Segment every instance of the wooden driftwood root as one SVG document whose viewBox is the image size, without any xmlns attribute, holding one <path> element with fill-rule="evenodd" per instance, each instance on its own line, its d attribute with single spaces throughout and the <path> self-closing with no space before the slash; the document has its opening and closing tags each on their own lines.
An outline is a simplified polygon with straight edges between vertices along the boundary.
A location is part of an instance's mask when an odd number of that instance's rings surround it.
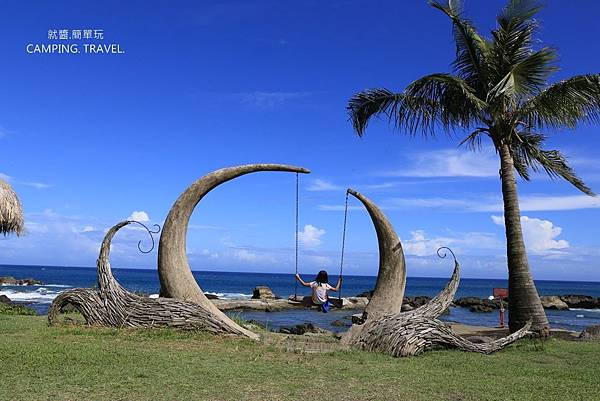
<svg viewBox="0 0 600 401">
<path fill-rule="evenodd" d="M 116 327 L 146 328 L 159 327 L 174 327 L 188 329 L 197 329 L 217 334 L 223 334 L 246 335 L 246 331 L 237 330 L 232 326 L 225 324 L 209 310 L 196 303 L 170 298 L 161 298 L 153 299 L 132 293 L 123 288 L 112 275 L 109 259 L 110 246 L 112 239 L 118 230 L 132 223 L 138 223 L 134 221 L 123 221 L 111 228 L 104 238 L 97 263 L 98 275 L 98 290 L 80 288 L 64 291 L 55 298 L 48 312 L 48 320 L 50 325 L 56 323 L 58 315 L 64 306 L 70 304 L 82 314 L 87 324 L 94 325 Z"/>
<path fill-rule="evenodd" d="M 529 321 L 523 328 L 510 335 L 486 344 L 479 344 L 473 343 L 455 333 L 444 323 L 437 319 L 451 304 L 459 284 L 460 278 L 460 266 L 453 254 L 455 264 L 454 271 L 450 280 L 442 291 L 428 303 L 412 311 L 392 314 L 364 315 L 362 325 L 353 325 L 342 339 L 344 343 L 363 350 L 383 352 L 396 357 L 411 356 L 419 354 L 429 349 L 438 348 L 456 348 L 466 351 L 487 354 L 497 351 L 527 335 L 531 326 Z M 438 256 L 443 257 L 447 256 L 438 252 Z"/>
</svg>

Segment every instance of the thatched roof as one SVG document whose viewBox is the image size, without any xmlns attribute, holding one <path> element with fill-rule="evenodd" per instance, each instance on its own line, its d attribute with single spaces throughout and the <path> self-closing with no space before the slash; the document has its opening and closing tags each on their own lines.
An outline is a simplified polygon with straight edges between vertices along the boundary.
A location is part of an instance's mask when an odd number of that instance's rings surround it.
<svg viewBox="0 0 600 401">
<path fill-rule="evenodd" d="M 24 221 L 22 207 L 17 195 L 13 189 L 8 183 L 1 179 L 0 180 L 0 234 L 6 235 L 12 233 L 20 235 L 24 232 Z"/>
</svg>

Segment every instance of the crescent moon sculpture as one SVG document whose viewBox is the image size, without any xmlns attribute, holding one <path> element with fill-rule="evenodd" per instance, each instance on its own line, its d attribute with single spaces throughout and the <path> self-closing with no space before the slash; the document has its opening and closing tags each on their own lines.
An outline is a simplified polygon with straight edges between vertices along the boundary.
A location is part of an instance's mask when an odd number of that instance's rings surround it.
<svg viewBox="0 0 600 401">
<path fill-rule="evenodd" d="M 280 171 L 306 174 L 311 172 L 304 168 L 295 166 L 278 164 L 250 164 L 220 169 L 208 174 L 197 180 L 182 193 L 172 207 L 165 221 L 160 239 L 158 251 L 158 270 L 161 287 L 160 296 L 165 297 L 176 298 L 197 303 L 209 311 L 221 321 L 223 325 L 237 331 L 241 331 L 250 338 L 258 338 L 257 335 L 239 326 L 223 313 L 210 301 L 206 297 L 192 274 L 186 253 L 186 239 L 189 220 L 196 206 L 206 194 L 218 186 L 233 179 L 246 174 L 263 171 Z"/>
<path fill-rule="evenodd" d="M 348 189 L 347 192 L 359 200 L 367 210 L 371 218 L 376 231 L 378 241 L 379 253 L 379 263 L 378 274 L 374 291 L 368 304 L 365 310 L 365 316 L 369 316 L 373 317 L 377 315 L 400 313 L 406 284 L 406 270 L 404 254 L 400 240 L 390 222 L 378 207 L 369 199 L 360 193 L 352 189 Z"/>
<path fill-rule="evenodd" d="M 457 348 L 467 351 L 488 354 L 499 350 L 528 334 L 531 322 L 509 336 L 484 344 L 475 344 L 456 334 L 445 324 L 437 319 L 451 304 L 458 287 L 460 279 L 460 266 L 453 252 L 448 248 L 438 248 L 438 256 L 443 258 L 447 255 L 439 253 L 443 249 L 449 250 L 454 259 L 454 269 L 451 279 L 440 293 L 426 304 L 412 311 L 401 313 L 401 308 L 406 279 L 406 270 L 404 256 L 400 241 L 392 226 L 380 209 L 371 200 L 351 189 L 347 191 L 361 201 L 369 213 L 376 229 L 379 247 L 379 269 L 374 292 L 359 322 L 353 325 L 342 337 L 342 343 L 364 350 L 383 352 L 396 357 L 417 355 L 429 349 L 441 346 Z"/>
<path fill-rule="evenodd" d="M 115 327 L 145 328 L 172 327 L 187 329 L 197 329 L 217 334 L 245 335 L 243 331 L 222 324 L 220 320 L 209 311 L 195 303 L 176 299 L 166 298 L 153 299 L 126 291 L 114 277 L 112 273 L 109 258 L 111 242 L 115 234 L 122 228 L 133 223 L 139 224 L 146 229 L 152 239 L 152 249 L 154 245 L 154 240 L 151 235 L 158 231 L 151 231 L 144 225 L 136 221 L 122 221 L 110 229 L 105 236 L 101 246 L 97 262 L 98 288 L 93 289 L 83 288 L 70 289 L 62 292 L 54 299 L 48 312 L 48 320 L 51 325 L 57 323 L 59 313 L 66 305 L 71 305 L 81 313 L 88 325 L 95 325 Z"/>
</svg>

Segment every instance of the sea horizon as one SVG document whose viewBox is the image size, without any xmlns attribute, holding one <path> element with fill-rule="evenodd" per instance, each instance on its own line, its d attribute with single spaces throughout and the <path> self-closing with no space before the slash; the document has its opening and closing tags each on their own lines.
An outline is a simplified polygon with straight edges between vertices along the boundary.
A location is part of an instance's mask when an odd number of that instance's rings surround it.
<svg viewBox="0 0 600 401">
<path fill-rule="evenodd" d="M 204 273 L 223 273 L 258 274 L 266 274 L 264 275 L 275 274 L 284 275 L 288 274 L 293 276 L 296 272 L 271 271 L 273 272 L 259 271 L 221 270 L 200 270 L 191 268 L 191 272 Z M 35 267 L 58 268 L 92 269 L 97 270 L 96 266 L 55 265 L 49 265 L 45 264 L 41 265 L 29 264 L 0 264 L 0 268 L 7 267 Z M 553 282 L 576 283 L 585 283 L 600 284 L 600 281 L 588 280 L 568 280 L 546 279 L 534 279 L 535 282 Z M 417 276 L 407 274 L 406 278 L 423 279 L 449 279 L 452 272 L 449 269 L 449 273 L 447 277 L 441 276 Z M 156 269 L 139 267 L 117 267 L 111 266 L 111 270 L 130 270 L 159 271 Z M 470 277 L 461 275 L 460 279 L 477 280 L 504 280 L 508 281 L 508 278 L 488 277 L 490 278 Z M 344 272 L 343 277 L 361 277 L 376 278 L 378 275 L 360 274 L 345 274 Z M 299 272 L 300 275 L 309 275 L 316 274 L 318 270 L 313 271 Z M 337 278 L 338 274 L 329 272 L 329 276 Z M 21 279 L 26 277 L 17 277 Z"/>
<path fill-rule="evenodd" d="M 31 278 L 43 281 L 41 285 L 18 286 L 0 285 L 0 295 L 5 295 L 16 302 L 29 305 L 39 314 L 46 314 L 53 300 L 60 292 L 70 288 L 89 288 L 97 285 L 96 268 L 81 266 L 14 265 L 4 265 L 0 266 L 0 276 L 12 276 L 19 279 Z M 254 287 L 261 285 L 269 286 L 276 295 L 285 298 L 292 294 L 309 295 L 309 290 L 296 285 L 293 273 L 222 271 L 192 270 L 193 275 L 204 292 L 225 299 L 247 299 L 251 297 Z M 345 326 L 331 326 L 334 320 L 349 322 L 348 317 L 357 311 L 347 310 L 335 310 L 326 315 L 312 310 L 298 309 L 278 312 L 244 311 L 228 313 L 261 322 L 273 328 L 285 327 L 304 322 L 309 322 L 334 331 L 346 330 Z M 157 269 L 139 268 L 113 268 L 114 277 L 128 290 L 148 295 L 159 294 L 160 284 Z M 579 331 L 587 326 L 600 323 L 600 309 L 573 309 L 564 311 L 545 310 L 553 327 Z M 540 295 L 586 295 L 600 298 L 600 282 L 549 280 L 536 280 L 536 286 Z M 455 298 L 470 297 L 486 298 L 492 294 L 493 288 L 507 287 L 507 279 L 462 278 Z M 408 297 L 421 296 L 433 297 L 447 284 L 449 277 L 422 277 L 408 276 L 404 295 Z M 466 324 L 492 327 L 498 324 L 498 312 L 482 313 L 473 313 L 468 308 L 452 307 L 449 314 L 443 316 L 441 320 L 454 321 Z M 376 276 L 348 275 L 344 281 L 341 291 L 343 297 L 351 297 L 373 289 L 376 281 Z M 329 281 L 337 281 L 337 276 L 332 274 Z M 305 273 L 307 279 L 313 273 Z"/>
</svg>

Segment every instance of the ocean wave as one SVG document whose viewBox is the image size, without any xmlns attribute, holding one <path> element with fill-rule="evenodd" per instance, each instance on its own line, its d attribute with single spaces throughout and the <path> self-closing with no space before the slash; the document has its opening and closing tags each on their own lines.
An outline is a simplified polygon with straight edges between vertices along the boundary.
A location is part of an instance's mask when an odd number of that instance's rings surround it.
<svg viewBox="0 0 600 401">
<path fill-rule="evenodd" d="M 247 299 L 252 297 L 252 294 L 238 293 L 225 293 L 209 292 L 205 292 L 205 294 L 208 294 L 216 296 L 223 299 Z"/>
<path fill-rule="evenodd" d="M 48 287 L 65 288 L 69 288 L 73 286 L 62 284 L 15 284 L 3 283 L 1 284 L 0 285 L 2 287 Z"/>
<path fill-rule="evenodd" d="M 51 303 L 61 291 L 54 291 L 46 289 L 45 287 L 41 287 L 34 291 L 18 291 L 10 289 L 2 291 L 0 291 L 0 295 L 4 295 L 8 297 L 11 301 L 21 302 L 44 303 Z"/>
<path fill-rule="evenodd" d="M 209 292 L 204 293 L 206 294 L 213 295 L 218 297 L 221 299 L 246 299 L 251 298 L 252 294 L 236 293 L 225 293 Z M 151 294 L 150 293 L 149 298 L 155 298 L 153 299 L 159 298 L 159 294 Z"/>
<path fill-rule="evenodd" d="M 575 311 L 580 311 L 592 313 L 600 314 L 600 309 L 594 309 L 576 308 L 571 308 L 568 310 Z"/>
</svg>

